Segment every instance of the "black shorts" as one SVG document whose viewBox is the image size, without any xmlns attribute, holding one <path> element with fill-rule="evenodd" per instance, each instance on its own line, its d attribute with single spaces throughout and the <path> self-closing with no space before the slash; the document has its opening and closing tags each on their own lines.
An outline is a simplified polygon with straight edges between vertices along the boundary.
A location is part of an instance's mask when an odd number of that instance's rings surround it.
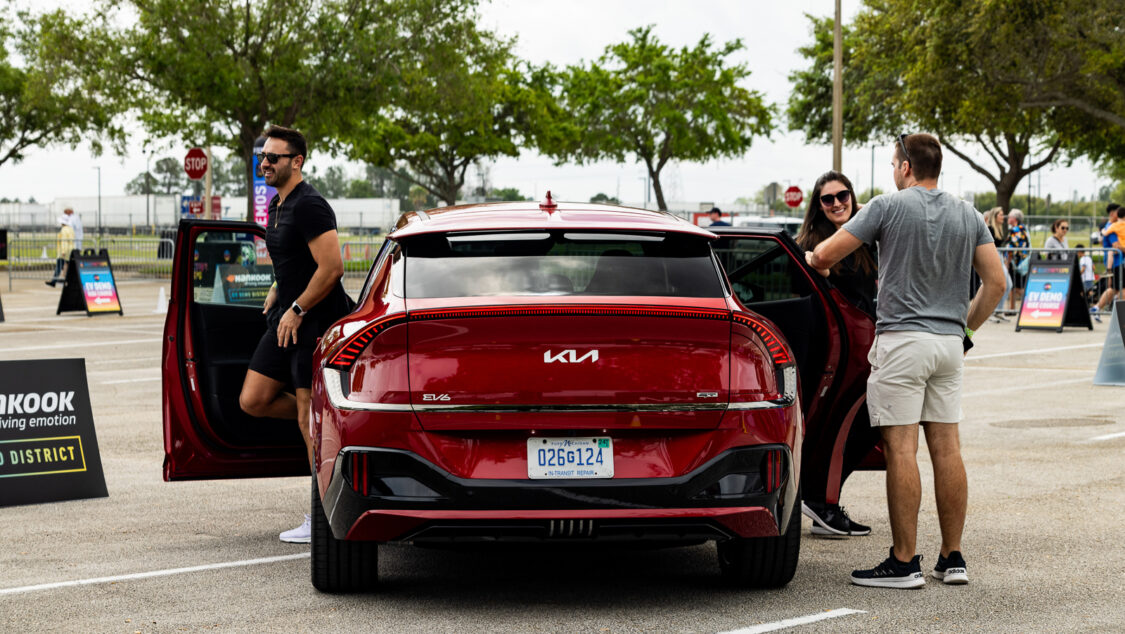
<svg viewBox="0 0 1125 634">
<path fill-rule="evenodd" d="M 285 384 L 295 389 L 310 389 L 312 376 L 312 359 L 316 344 L 291 344 L 285 348 L 279 347 L 276 335 L 276 326 L 269 326 L 260 340 L 250 362 L 249 369 Z"/>
</svg>

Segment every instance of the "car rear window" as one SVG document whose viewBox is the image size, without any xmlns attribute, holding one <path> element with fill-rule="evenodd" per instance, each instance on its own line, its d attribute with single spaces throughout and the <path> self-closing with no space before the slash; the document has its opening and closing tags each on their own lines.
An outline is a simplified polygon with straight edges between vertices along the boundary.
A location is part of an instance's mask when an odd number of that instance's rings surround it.
<svg viewBox="0 0 1125 634">
<path fill-rule="evenodd" d="M 524 232 L 441 234 L 419 236 L 405 242 L 405 290 L 407 298 L 467 297 L 505 295 L 653 296 L 722 297 L 723 289 L 707 240 L 673 233 L 622 233 L 555 231 L 528 231 Z"/>
</svg>

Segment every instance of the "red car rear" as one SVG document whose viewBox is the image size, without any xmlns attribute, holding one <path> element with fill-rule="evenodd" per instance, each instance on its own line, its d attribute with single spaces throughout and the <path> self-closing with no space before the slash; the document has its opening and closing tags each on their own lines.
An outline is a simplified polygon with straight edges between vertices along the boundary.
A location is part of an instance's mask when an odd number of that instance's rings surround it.
<svg viewBox="0 0 1125 634">
<path fill-rule="evenodd" d="M 794 269 L 814 291 L 803 297 L 837 341 L 801 355 L 815 360 L 802 368 L 778 325 L 739 302 L 711 245 L 716 235 L 664 213 L 595 205 L 506 203 L 448 208 L 404 215 L 373 263 L 355 311 L 325 332 L 314 360 L 312 419 L 316 469 L 312 486 L 312 576 L 315 587 L 328 592 L 367 589 L 377 582 L 377 544 L 394 540 L 436 546 L 483 541 L 646 541 L 663 546 L 716 540 L 723 577 L 738 585 L 779 586 L 793 578 L 799 551 L 799 479 L 804 407 L 797 397 L 799 380 L 821 382 L 847 350 L 837 345 L 840 326 L 829 295 L 801 268 Z M 215 413 L 235 416 L 218 387 L 213 357 L 201 363 L 214 378 L 179 394 L 166 383 L 166 478 L 280 474 L 298 469 L 279 447 L 240 453 L 212 445 L 233 442 Z M 791 239 L 771 234 L 745 237 L 756 243 L 797 262 Z M 181 321 L 217 322 L 221 310 L 183 309 Z M 201 327 L 180 324 L 171 329 L 189 337 Z M 197 238 L 204 227 L 180 227 Z M 761 270 L 761 279 L 776 279 L 776 271 Z"/>
</svg>

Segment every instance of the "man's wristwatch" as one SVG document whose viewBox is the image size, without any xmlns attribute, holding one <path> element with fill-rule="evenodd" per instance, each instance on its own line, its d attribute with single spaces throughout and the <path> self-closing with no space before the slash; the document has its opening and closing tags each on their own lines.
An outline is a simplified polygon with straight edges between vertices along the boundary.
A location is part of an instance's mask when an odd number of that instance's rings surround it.
<svg viewBox="0 0 1125 634">
<path fill-rule="evenodd" d="M 291 305 L 291 309 L 297 316 L 303 316 L 306 312 L 295 300 Z"/>
</svg>

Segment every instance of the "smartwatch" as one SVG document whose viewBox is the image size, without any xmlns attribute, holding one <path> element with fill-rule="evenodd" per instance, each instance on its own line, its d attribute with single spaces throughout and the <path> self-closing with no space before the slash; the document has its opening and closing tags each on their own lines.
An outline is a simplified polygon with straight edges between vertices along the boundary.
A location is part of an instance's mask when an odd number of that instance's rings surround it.
<svg viewBox="0 0 1125 634">
<path fill-rule="evenodd" d="M 295 300 L 291 305 L 291 309 L 297 316 L 303 316 L 306 312 Z"/>
</svg>

